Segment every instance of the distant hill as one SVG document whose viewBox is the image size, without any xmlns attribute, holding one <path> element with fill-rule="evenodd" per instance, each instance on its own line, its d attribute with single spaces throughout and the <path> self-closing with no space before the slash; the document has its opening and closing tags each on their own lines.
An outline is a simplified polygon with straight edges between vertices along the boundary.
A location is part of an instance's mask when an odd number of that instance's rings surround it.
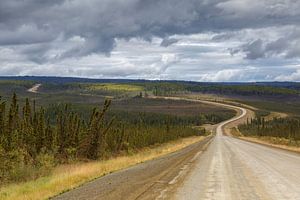
<svg viewBox="0 0 300 200">
<path fill-rule="evenodd" d="M 0 76 L 0 80 L 22 80 L 39 82 L 44 83 L 70 83 L 74 82 L 93 83 L 119 83 L 138 82 L 144 82 L 144 80 L 140 80 L 120 79 L 97 79 L 83 78 L 71 77 L 67 77 L 41 76 Z"/>
<path fill-rule="evenodd" d="M 75 83 L 115 83 L 122 84 L 122 83 L 138 85 L 143 87 L 147 90 L 154 91 L 158 94 L 159 92 L 161 95 L 170 94 L 174 94 L 174 92 L 183 91 L 195 92 L 210 93 L 222 94 L 227 95 L 238 95 L 247 96 L 251 95 L 276 96 L 299 96 L 300 92 L 300 82 L 205 82 L 187 81 L 167 80 L 163 80 L 121 79 L 95 79 L 85 78 L 69 77 L 25 76 L 0 76 L 0 80 L 13 80 L 32 81 L 38 83 L 62 84 Z"/>
<path fill-rule="evenodd" d="M 180 83 L 194 84 L 205 85 L 251 85 L 270 86 L 275 87 L 296 88 L 300 88 L 300 82 L 205 82 L 174 80 L 157 80 L 135 79 L 98 79 L 88 78 L 70 77 L 66 77 L 46 76 L 0 76 L 0 80 L 24 80 L 40 82 L 57 83 L 67 83 L 76 82 L 97 83 L 133 83 L 154 82 L 159 82 Z"/>
</svg>

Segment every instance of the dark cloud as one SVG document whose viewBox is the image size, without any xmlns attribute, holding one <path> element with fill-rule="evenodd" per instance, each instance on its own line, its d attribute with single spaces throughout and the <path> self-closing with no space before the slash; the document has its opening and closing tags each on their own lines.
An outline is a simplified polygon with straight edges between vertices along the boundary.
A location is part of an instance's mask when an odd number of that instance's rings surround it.
<svg viewBox="0 0 300 200">
<path fill-rule="evenodd" d="M 257 39 L 259 40 L 256 40 L 243 46 L 243 50 L 246 54 L 246 58 L 249 59 L 256 59 L 264 57 L 265 55 L 264 49 L 263 42 L 261 39 Z"/>
<path fill-rule="evenodd" d="M 160 46 L 167 47 L 173 44 L 178 42 L 180 40 L 173 38 L 164 38 L 161 43 Z"/>
<path fill-rule="evenodd" d="M 300 56 L 300 30 L 293 27 L 292 29 L 286 29 L 286 31 L 283 31 L 280 36 L 276 37 L 276 39 L 273 39 L 265 38 L 265 40 L 261 39 L 257 39 L 251 42 L 244 44 L 237 48 L 231 49 L 230 50 L 231 54 L 235 54 L 240 52 L 244 52 L 246 54 L 246 58 L 249 59 L 253 59 L 253 60 L 261 58 L 277 57 L 288 58 L 299 58 Z"/>
<path fill-rule="evenodd" d="M 69 48 L 55 47 L 61 50 L 57 58 L 63 58 L 71 56 L 82 56 L 94 53 L 103 53 L 108 54 L 115 47 L 115 38 L 123 38 L 128 39 L 134 37 L 138 37 L 149 41 L 154 36 L 164 38 L 174 34 L 190 34 L 210 31 L 215 32 L 230 30 L 238 30 L 248 28 L 256 28 L 272 26 L 279 26 L 289 24 L 298 25 L 300 21 L 300 2 L 292 0 L 281 1 L 277 0 L 259 0 L 254 1 L 246 0 L 242 1 L 238 0 L 184 0 L 91 0 L 82 1 L 78 0 L 67 1 L 59 0 L 28 0 L 22 1 L 18 0 L 0 1 L 0 45 L 29 45 L 39 43 L 50 43 L 54 41 L 59 37 L 63 38 L 62 43 L 77 35 L 85 40 L 82 44 Z M 251 51 L 260 47 L 263 42 L 257 41 L 246 49 L 248 58 L 252 59 L 262 56 L 262 52 L 255 53 Z M 161 46 L 167 46 L 175 42 L 175 39 L 164 39 Z M 50 50 L 54 45 L 49 45 Z M 290 52 L 291 55 L 296 52 Z"/>
</svg>

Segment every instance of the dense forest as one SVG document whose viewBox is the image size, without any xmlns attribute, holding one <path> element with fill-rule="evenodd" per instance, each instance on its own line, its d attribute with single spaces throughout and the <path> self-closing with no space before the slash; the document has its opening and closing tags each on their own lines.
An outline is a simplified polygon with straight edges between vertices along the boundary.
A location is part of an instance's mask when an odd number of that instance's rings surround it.
<svg viewBox="0 0 300 200">
<path fill-rule="evenodd" d="M 10 101 L 0 100 L 0 182 L 4 182 L 24 180 L 35 178 L 49 172 L 52 167 L 60 163 L 64 163 L 79 160 L 89 160 L 104 159 L 110 156 L 121 153 L 127 153 L 148 146 L 169 141 L 182 137 L 205 134 L 205 130 L 198 130 L 190 127 L 193 125 L 198 125 L 208 122 L 217 122 L 224 119 L 214 117 L 211 115 L 199 117 L 172 116 L 167 114 L 149 113 L 137 113 L 109 111 L 111 101 L 107 99 L 102 107 L 94 108 L 90 113 L 88 117 L 82 115 L 74 110 L 71 105 L 65 104 L 54 104 L 47 107 L 37 107 L 35 101 L 31 102 L 28 98 L 20 104 L 15 93 Z"/>
<path fill-rule="evenodd" d="M 274 118 L 273 120 L 267 121 L 262 117 L 257 117 L 259 118 L 252 119 L 245 124 L 239 126 L 239 130 L 246 136 L 265 136 L 278 137 L 288 139 L 291 141 L 300 142 L 300 121 L 299 119 L 291 118 Z"/>
</svg>

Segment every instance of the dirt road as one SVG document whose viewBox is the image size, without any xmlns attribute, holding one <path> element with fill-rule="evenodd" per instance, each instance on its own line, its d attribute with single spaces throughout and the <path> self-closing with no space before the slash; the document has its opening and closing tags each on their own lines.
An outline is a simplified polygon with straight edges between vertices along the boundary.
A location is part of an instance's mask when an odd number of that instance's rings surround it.
<svg viewBox="0 0 300 200">
<path fill-rule="evenodd" d="M 183 183 L 177 187 L 175 194 L 171 196 L 171 199 L 206 199 L 211 200 L 242 199 L 249 200 L 247 199 L 284 200 L 293 200 L 300 199 L 300 155 L 286 151 L 268 147 L 244 141 L 230 137 L 223 136 L 223 127 L 232 120 L 221 123 L 217 128 L 217 134 L 213 141 L 205 152 L 197 159 L 196 164 L 186 177 Z M 243 116 L 245 114 L 245 109 L 241 108 Z"/>
<path fill-rule="evenodd" d="M 234 124 L 238 121 L 244 120 L 248 113 L 246 109 L 214 102 L 201 102 L 206 103 L 225 106 L 238 111 L 238 115 L 233 119 L 220 123 L 216 129 L 216 135 L 213 139 L 209 138 L 199 143 L 190 146 L 182 150 L 154 160 L 105 176 L 55 198 L 56 199 L 148 199 L 210 199 L 215 200 L 236 199 L 286 199 L 300 199 L 300 155 L 281 150 L 271 148 L 225 136 L 223 134 L 224 127 Z"/>
<path fill-rule="evenodd" d="M 34 84 L 36 85 L 32 85 L 34 86 L 29 89 L 26 91 L 33 93 L 37 93 L 39 88 L 42 84 Z"/>
<path fill-rule="evenodd" d="M 197 156 L 206 148 L 212 137 L 208 137 L 202 141 L 189 146 L 181 150 L 151 161 L 146 162 L 105 176 L 88 183 L 76 189 L 72 190 L 54 198 L 54 199 L 77 200 L 102 199 L 104 200 L 135 199 L 155 199 L 168 184 L 175 184 L 179 178 L 183 167 Z"/>
</svg>

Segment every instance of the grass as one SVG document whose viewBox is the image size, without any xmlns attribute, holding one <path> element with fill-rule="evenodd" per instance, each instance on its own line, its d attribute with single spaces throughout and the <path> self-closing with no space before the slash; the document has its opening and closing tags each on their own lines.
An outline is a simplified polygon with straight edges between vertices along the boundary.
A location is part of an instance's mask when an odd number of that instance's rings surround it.
<svg viewBox="0 0 300 200">
<path fill-rule="evenodd" d="M 290 114 L 296 116 L 300 116 L 300 106 L 299 101 L 292 101 L 288 102 L 284 101 L 271 101 L 267 100 L 263 101 L 247 101 L 243 100 L 238 102 L 244 103 L 251 106 L 258 108 L 258 109 L 270 111 L 284 113 Z"/>
<path fill-rule="evenodd" d="M 291 142 L 289 139 L 274 137 L 265 136 L 249 137 L 247 137 L 243 136 L 238 138 L 248 141 L 257 143 L 282 149 L 300 153 L 300 143 L 293 140 Z"/>
<path fill-rule="evenodd" d="M 46 199 L 81 185 L 84 183 L 112 172 L 126 168 L 133 165 L 165 155 L 169 153 L 174 152 L 196 142 L 204 139 L 204 136 L 194 136 L 192 137 L 185 138 L 144 149 L 135 154 L 131 155 L 117 157 L 109 160 L 65 165 L 61 165 L 54 169 L 53 173 L 49 176 L 37 179 L 37 180 L 16 184 L 11 184 L 0 188 L 0 200 L 8 200 L 12 199 L 17 200 L 31 200 Z"/>
<path fill-rule="evenodd" d="M 94 91 L 102 90 L 109 91 L 114 91 L 131 92 L 136 92 L 143 91 L 144 89 L 144 87 L 135 85 L 125 84 L 107 83 L 103 83 L 105 84 L 89 84 L 85 87 L 87 87 L 87 89 Z"/>
</svg>

